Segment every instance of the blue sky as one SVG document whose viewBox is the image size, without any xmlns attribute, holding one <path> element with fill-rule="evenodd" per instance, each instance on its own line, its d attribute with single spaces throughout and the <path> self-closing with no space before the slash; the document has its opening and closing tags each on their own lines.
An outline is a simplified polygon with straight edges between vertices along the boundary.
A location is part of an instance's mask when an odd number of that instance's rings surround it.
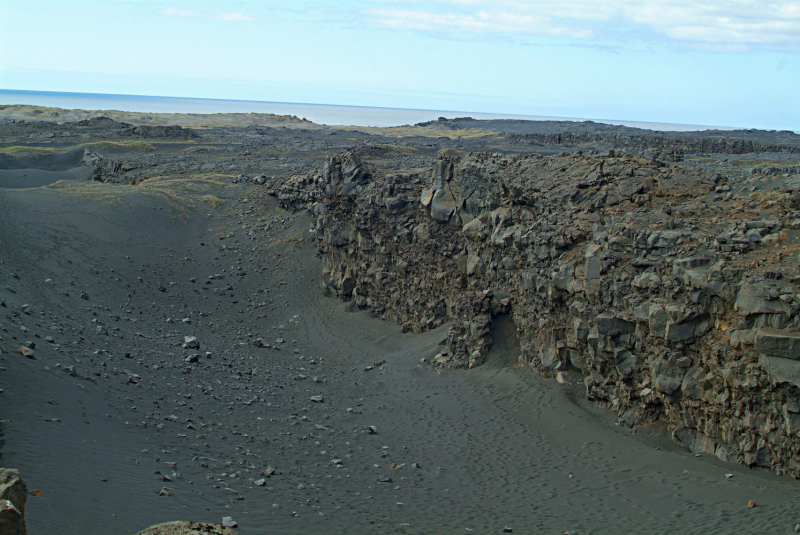
<svg viewBox="0 0 800 535">
<path fill-rule="evenodd" d="M 800 130 L 800 0 L 492 0 L 234 1 L 162 1 L 126 0 L 86 1 L 0 0 L 0 89 L 111 93 L 415 108 Z"/>
</svg>

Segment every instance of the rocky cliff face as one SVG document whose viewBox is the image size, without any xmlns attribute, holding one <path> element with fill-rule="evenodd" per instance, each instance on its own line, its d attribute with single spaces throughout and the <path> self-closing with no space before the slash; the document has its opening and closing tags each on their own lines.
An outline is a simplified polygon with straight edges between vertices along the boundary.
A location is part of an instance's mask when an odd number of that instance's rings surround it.
<svg viewBox="0 0 800 535">
<path fill-rule="evenodd" d="M 800 301 L 796 246 L 800 217 L 797 206 L 800 177 L 784 176 L 760 188 L 701 168 L 692 169 L 613 152 L 605 154 L 579 152 L 549 157 L 497 154 L 442 155 L 434 168 L 389 173 L 362 162 L 353 152 L 331 157 L 321 172 L 291 177 L 272 184 L 272 191 L 287 208 L 309 209 L 331 292 L 417 333 L 450 321 L 446 348 L 433 361 L 439 367 L 475 367 L 484 361 L 492 343 L 492 318 L 508 313 L 516 326 L 520 347 L 519 362 L 561 379 L 569 369 L 583 374 L 587 397 L 617 412 L 621 423 L 632 426 L 662 419 L 668 423 L 675 439 L 693 451 L 713 453 L 720 458 L 800 477 Z"/>
</svg>

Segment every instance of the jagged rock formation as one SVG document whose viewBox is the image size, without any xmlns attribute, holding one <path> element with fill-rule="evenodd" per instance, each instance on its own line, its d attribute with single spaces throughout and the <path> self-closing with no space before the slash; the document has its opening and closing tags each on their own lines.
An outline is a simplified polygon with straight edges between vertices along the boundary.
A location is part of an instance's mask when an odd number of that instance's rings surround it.
<svg viewBox="0 0 800 535">
<path fill-rule="evenodd" d="M 723 459 L 800 477 L 800 328 L 797 265 L 784 261 L 782 244 L 790 243 L 800 222 L 797 206 L 800 177 L 787 177 L 778 189 L 745 194 L 740 185 L 712 170 L 695 170 L 611 151 L 607 154 L 577 152 L 550 157 L 495 154 L 443 155 L 433 169 L 412 169 L 404 173 L 383 173 L 347 152 L 330 158 L 320 173 L 294 176 L 272 184 L 272 191 L 286 208 L 309 208 L 330 291 L 416 332 L 451 322 L 446 347 L 433 362 L 440 367 L 474 367 L 483 362 L 491 344 L 492 316 L 508 312 L 516 325 L 521 346 L 520 362 L 554 375 L 573 368 L 583 373 L 588 397 L 617 412 L 621 423 L 631 426 L 662 419 L 668 423 L 675 439 L 693 451 L 712 453 Z"/>
<path fill-rule="evenodd" d="M 85 166 L 93 167 L 92 180 L 105 183 L 113 183 L 135 185 L 139 184 L 143 181 L 143 177 L 133 177 L 125 176 L 126 173 L 139 167 L 138 165 L 128 162 L 124 162 L 107 159 L 102 155 L 86 148 L 84 154 L 82 162 Z"/>
<path fill-rule="evenodd" d="M 19 476 L 19 471 L 12 469 L 0 468 L 0 535 L 24 535 L 27 533 L 25 520 L 25 507 L 28 495 L 28 489 L 25 483 Z"/>
</svg>

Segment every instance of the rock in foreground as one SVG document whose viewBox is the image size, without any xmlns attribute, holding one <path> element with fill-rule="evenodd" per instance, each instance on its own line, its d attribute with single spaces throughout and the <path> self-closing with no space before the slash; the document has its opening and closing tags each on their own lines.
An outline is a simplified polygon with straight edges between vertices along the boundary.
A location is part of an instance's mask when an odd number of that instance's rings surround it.
<svg viewBox="0 0 800 535">
<path fill-rule="evenodd" d="M 27 533 L 24 515 L 28 492 L 27 486 L 23 480 L 19 477 L 19 471 L 12 469 L 0 468 L 0 535 L 24 535 Z"/>
<path fill-rule="evenodd" d="M 199 523 L 188 521 L 176 521 L 159 524 L 149 527 L 135 535 L 232 535 L 236 533 L 234 530 L 221 526 L 204 523 Z"/>
</svg>

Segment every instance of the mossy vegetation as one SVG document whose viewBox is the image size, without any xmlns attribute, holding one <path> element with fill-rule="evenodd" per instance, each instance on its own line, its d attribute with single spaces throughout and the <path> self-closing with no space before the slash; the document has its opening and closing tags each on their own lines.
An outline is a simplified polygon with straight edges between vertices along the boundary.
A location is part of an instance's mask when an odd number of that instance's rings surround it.
<svg viewBox="0 0 800 535">
<path fill-rule="evenodd" d="M 214 195 L 203 195 L 200 199 L 207 204 L 215 208 L 219 206 L 224 203 L 224 200 Z"/>
<path fill-rule="evenodd" d="M 0 154 L 12 157 L 20 158 L 42 156 L 55 154 L 61 152 L 65 152 L 70 149 L 44 147 L 24 146 L 9 146 L 7 147 L 0 148 Z"/>
<path fill-rule="evenodd" d="M 131 206 L 131 200 L 136 196 L 144 195 L 152 198 L 154 206 L 162 205 L 174 219 L 186 221 L 194 215 L 205 212 L 210 205 L 213 209 L 224 203 L 224 199 L 218 195 L 230 185 L 219 176 L 204 176 L 191 178 L 165 177 L 153 177 L 136 186 L 104 183 L 92 181 L 58 181 L 49 188 L 74 201 L 99 203 L 121 208 Z"/>
<path fill-rule="evenodd" d="M 151 152 L 157 150 L 154 146 L 146 142 L 137 140 L 135 141 L 117 141 L 117 142 L 103 140 L 105 141 L 100 141 L 77 145 L 77 146 L 96 151 L 110 151 Z"/>
<path fill-rule="evenodd" d="M 16 158 L 38 157 L 70 152 L 78 148 L 96 151 L 151 152 L 157 149 L 149 143 L 137 140 L 127 141 L 110 141 L 104 140 L 100 141 L 83 143 L 70 146 L 54 148 L 53 147 L 21 146 L 16 145 L 0 148 L 0 154 Z"/>
</svg>

